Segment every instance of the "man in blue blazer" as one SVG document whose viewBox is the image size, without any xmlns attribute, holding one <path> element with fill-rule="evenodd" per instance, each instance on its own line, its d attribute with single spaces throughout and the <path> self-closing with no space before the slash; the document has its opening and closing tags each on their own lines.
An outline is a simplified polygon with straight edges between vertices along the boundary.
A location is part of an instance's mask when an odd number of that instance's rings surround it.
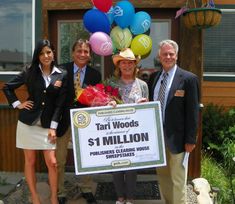
<svg viewBox="0 0 235 204">
<path fill-rule="evenodd" d="M 89 85 L 95 85 L 101 81 L 101 76 L 100 72 L 99 72 L 88 65 L 90 61 L 91 57 L 91 48 L 88 41 L 80 39 L 75 42 L 72 48 L 72 53 L 73 61 L 66 64 L 60 65 L 67 70 L 68 78 L 68 89 L 66 103 L 61 121 L 60 122 L 57 131 L 57 149 L 56 153 L 58 168 L 58 196 L 59 204 L 62 204 L 66 202 L 66 193 L 64 187 L 64 170 L 66 162 L 67 154 L 67 150 L 68 144 L 71 139 L 70 116 L 70 109 L 75 108 L 81 108 L 85 107 L 85 106 L 75 101 L 76 96 L 75 95 L 75 87 L 74 83 L 76 79 L 78 71 L 80 74 L 80 87 L 84 88 Z M 91 182 L 91 176 L 82 176 L 82 183 L 89 188 L 81 188 L 83 197 L 87 200 L 88 203 L 96 203 L 95 199 L 93 195 L 89 186 Z"/>
<path fill-rule="evenodd" d="M 157 172 L 162 192 L 167 204 L 186 204 L 186 184 L 188 167 L 182 165 L 185 153 L 190 152 L 195 148 L 198 123 L 199 107 L 199 88 L 197 76 L 192 73 L 182 69 L 176 65 L 178 54 L 178 47 L 177 43 L 171 40 L 165 40 L 160 42 L 158 56 L 162 66 L 162 71 L 153 73 L 150 77 L 149 84 L 150 95 L 149 99 L 153 101 L 159 100 L 159 97 L 163 84 L 165 84 L 165 88 L 162 106 L 162 117 L 165 143 L 167 166 L 163 167 L 157 168 Z M 164 78 L 166 75 L 166 81 Z"/>
</svg>

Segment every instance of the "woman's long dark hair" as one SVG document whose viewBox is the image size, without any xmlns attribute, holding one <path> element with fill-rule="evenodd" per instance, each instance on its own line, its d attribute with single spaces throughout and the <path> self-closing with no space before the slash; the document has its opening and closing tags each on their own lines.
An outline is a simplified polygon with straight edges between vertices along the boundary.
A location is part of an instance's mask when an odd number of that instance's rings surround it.
<svg viewBox="0 0 235 204">
<path fill-rule="evenodd" d="M 41 70 L 40 72 L 39 66 L 40 62 L 39 57 L 41 52 L 43 48 L 47 46 L 48 47 L 53 51 L 54 55 L 55 58 L 56 54 L 55 56 L 55 50 L 53 45 L 51 44 L 49 40 L 43 39 L 41 40 L 39 40 L 34 50 L 33 57 L 31 63 L 31 65 L 27 68 L 26 73 L 26 86 L 28 87 L 28 91 L 31 92 L 34 90 L 34 85 L 36 77 L 40 74 Z M 56 60 L 54 59 L 51 64 L 51 70 L 55 64 L 56 66 Z"/>
</svg>

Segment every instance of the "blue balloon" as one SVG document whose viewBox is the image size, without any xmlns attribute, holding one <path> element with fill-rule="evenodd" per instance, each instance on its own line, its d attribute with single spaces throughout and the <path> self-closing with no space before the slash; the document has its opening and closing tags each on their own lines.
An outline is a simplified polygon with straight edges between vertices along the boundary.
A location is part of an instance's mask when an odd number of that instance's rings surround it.
<svg viewBox="0 0 235 204">
<path fill-rule="evenodd" d="M 105 13 L 102 12 L 97 9 L 90 9 L 84 14 L 83 18 L 83 22 L 85 27 L 90 33 L 99 32 L 99 31 L 102 32 L 109 34 L 110 32 L 111 27 L 109 22 L 108 18 Z"/>
<path fill-rule="evenodd" d="M 110 9 L 106 14 L 110 23 L 110 25 L 113 23 L 114 19 L 114 9 L 112 6 Z"/>
<path fill-rule="evenodd" d="M 123 29 L 128 27 L 131 23 L 133 19 L 135 12 L 135 10 L 132 4 L 128 1 L 122 0 L 123 1 L 119 1 L 114 8 L 114 20 L 118 26 L 122 28 Z"/>
<path fill-rule="evenodd" d="M 146 33 L 149 29 L 151 25 L 151 18 L 149 14 L 143 11 L 139 11 L 141 12 L 137 12 L 134 16 L 133 20 L 130 26 L 130 31 L 135 35 Z"/>
</svg>

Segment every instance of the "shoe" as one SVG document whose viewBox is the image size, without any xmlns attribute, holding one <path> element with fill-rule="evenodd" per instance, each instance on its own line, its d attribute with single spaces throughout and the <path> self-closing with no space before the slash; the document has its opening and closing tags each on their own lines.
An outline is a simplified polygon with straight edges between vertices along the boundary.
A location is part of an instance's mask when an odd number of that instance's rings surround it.
<svg viewBox="0 0 235 204">
<path fill-rule="evenodd" d="M 97 204 L 97 202 L 95 198 L 91 192 L 87 192 L 89 193 L 82 193 L 83 198 L 85 198 L 88 204 Z"/>
<path fill-rule="evenodd" d="M 58 204 L 66 204 L 67 199 L 65 198 L 67 197 L 58 197 Z"/>
<path fill-rule="evenodd" d="M 125 201 L 116 201 L 116 204 L 125 204 Z"/>
</svg>

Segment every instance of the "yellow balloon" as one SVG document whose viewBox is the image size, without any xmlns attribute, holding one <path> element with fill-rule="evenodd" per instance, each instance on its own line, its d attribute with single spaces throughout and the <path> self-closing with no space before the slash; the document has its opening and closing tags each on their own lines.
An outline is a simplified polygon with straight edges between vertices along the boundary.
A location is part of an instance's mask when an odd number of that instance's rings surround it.
<svg viewBox="0 0 235 204">
<path fill-rule="evenodd" d="M 131 43 L 131 49 L 135 55 L 141 55 L 141 56 L 145 55 L 151 51 L 152 47 L 152 40 L 148 35 L 144 34 L 140 34 L 135 37 L 134 38 Z"/>
<path fill-rule="evenodd" d="M 123 29 L 118 26 L 115 26 L 111 31 L 110 36 L 112 40 L 113 43 L 117 49 L 121 50 L 125 48 L 128 48 L 130 46 L 132 39 L 132 35 L 129 29 L 127 28 Z"/>
</svg>

